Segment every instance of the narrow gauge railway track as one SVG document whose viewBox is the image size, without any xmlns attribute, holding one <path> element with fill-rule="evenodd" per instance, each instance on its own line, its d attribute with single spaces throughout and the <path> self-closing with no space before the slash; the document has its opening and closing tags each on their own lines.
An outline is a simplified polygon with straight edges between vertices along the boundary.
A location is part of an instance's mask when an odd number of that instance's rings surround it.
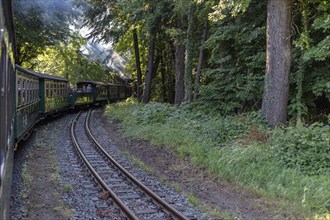
<svg viewBox="0 0 330 220">
<path fill-rule="evenodd" d="M 126 170 L 105 151 L 96 140 L 89 129 L 89 123 L 91 112 L 89 109 L 88 113 L 84 112 L 79 112 L 72 122 L 71 127 L 71 135 L 72 141 L 78 153 L 93 176 L 103 189 L 107 191 L 115 204 L 119 209 L 123 215 L 130 219 L 174 219 L 187 220 L 188 218 L 175 209 L 144 185 Z"/>
</svg>

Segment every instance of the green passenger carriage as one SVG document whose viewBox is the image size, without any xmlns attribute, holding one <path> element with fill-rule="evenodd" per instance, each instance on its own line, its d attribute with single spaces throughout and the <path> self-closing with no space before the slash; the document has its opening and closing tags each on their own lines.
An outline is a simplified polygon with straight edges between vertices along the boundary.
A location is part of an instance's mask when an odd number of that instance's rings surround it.
<svg viewBox="0 0 330 220">
<path fill-rule="evenodd" d="M 53 114 L 65 109 L 68 107 L 68 90 L 69 86 L 68 79 L 67 79 L 60 77 L 43 74 L 40 74 L 39 82 L 40 86 L 40 100 L 41 98 L 40 107 L 40 113 L 45 115 L 49 114 Z"/>
<path fill-rule="evenodd" d="M 39 105 L 40 101 L 39 96 L 39 74 L 31 71 L 28 71 L 17 65 L 16 66 L 16 125 L 15 137 L 17 142 L 21 140 L 34 125 L 37 121 L 39 114 Z"/>
<path fill-rule="evenodd" d="M 118 100 L 119 96 L 119 91 L 118 86 L 117 84 L 113 84 L 109 83 L 107 84 L 108 86 L 108 99 L 109 101 L 113 101 Z"/>
<path fill-rule="evenodd" d="M 72 93 L 69 94 L 69 105 L 72 107 L 85 105 L 83 106 L 90 105 L 109 101 L 108 100 L 108 95 L 107 84 L 105 83 L 86 80 L 87 81 L 81 81 L 77 83 L 77 88 L 76 92 Z"/>
<path fill-rule="evenodd" d="M 16 54 L 15 53 L 15 48 L 14 27 L 13 23 L 11 2 L 7 0 L 2 0 L 0 7 L 0 61 L 0 219 L 9 219 L 9 212 L 10 196 L 12 175 L 14 147 L 15 101 L 15 69 L 14 62 Z"/>
</svg>

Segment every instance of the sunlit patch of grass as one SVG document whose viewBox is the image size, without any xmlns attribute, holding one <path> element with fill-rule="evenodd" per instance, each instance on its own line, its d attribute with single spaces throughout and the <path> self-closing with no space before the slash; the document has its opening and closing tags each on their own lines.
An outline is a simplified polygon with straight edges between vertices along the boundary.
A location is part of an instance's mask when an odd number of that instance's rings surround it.
<svg viewBox="0 0 330 220">
<path fill-rule="evenodd" d="M 66 183 L 68 184 L 64 184 L 63 188 L 66 193 L 67 193 L 71 192 L 73 187 L 71 186 L 73 185 Z"/>
<path fill-rule="evenodd" d="M 197 206 L 199 203 L 198 199 L 197 198 L 197 197 L 192 194 L 188 194 L 188 199 L 191 204 L 195 206 Z"/>
<path fill-rule="evenodd" d="M 316 220 L 330 220 L 330 213 L 326 214 L 320 215 L 314 215 L 313 219 Z"/>
</svg>

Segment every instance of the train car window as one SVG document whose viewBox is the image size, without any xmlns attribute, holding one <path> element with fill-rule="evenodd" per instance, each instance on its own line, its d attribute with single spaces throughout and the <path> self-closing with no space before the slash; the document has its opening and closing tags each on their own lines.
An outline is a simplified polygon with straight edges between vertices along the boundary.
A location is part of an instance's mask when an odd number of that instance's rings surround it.
<svg viewBox="0 0 330 220">
<path fill-rule="evenodd" d="M 38 81 L 36 81 L 35 84 L 35 91 L 36 89 L 35 99 L 38 100 L 38 94 L 39 96 L 38 87 L 39 89 Z"/>
<path fill-rule="evenodd" d="M 46 83 L 46 96 L 48 99 L 49 95 L 49 85 L 50 84 Z"/>
<path fill-rule="evenodd" d="M 35 101 L 35 83 L 36 82 L 32 81 L 32 101 Z"/>
<path fill-rule="evenodd" d="M 32 84 L 33 95 L 32 100 L 35 101 L 36 99 L 36 95 L 35 86 L 36 82 L 34 80 Z"/>
<path fill-rule="evenodd" d="M 37 100 L 36 99 L 36 88 L 35 87 L 36 83 L 37 82 L 33 81 L 33 101 Z"/>
<path fill-rule="evenodd" d="M 64 94 L 62 94 L 66 97 L 68 92 L 67 87 L 67 86 L 65 83 L 63 86 L 63 90 Z"/>
<path fill-rule="evenodd" d="M 30 97 L 31 85 L 29 84 L 31 84 L 30 80 L 27 80 L 27 87 L 26 85 L 27 89 L 27 103 L 30 103 Z"/>
<path fill-rule="evenodd" d="M 36 99 L 36 85 L 35 87 L 36 83 L 37 82 L 33 81 L 33 101 L 37 100 Z"/>
<path fill-rule="evenodd" d="M 54 85 L 51 81 L 50 88 L 50 97 L 53 97 L 54 93 Z"/>
<path fill-rule="evenodd" d="M 25 91 L 26 81 L 27 80 L 23 79 L 22 86 L 22 103 L 23 105 L 26 104 L 26 92 Z"/>
<path fill-rule="evenodd" d="M 36 100 L 38 100 L 39 94 L 39 83 L 37 80 L 35 83 L 36 96 Z"/>
<path fill-rule="evenodd" d="M 53 82 L 50 82 L 50 97 L 53 97 L 54 95 L 54 86 Z"/>
<path fill-rule="evenodd" d="M 46 97 L 50 97 L 51 93 L 51 87 L 49 83 L 47 83 L 48 85 L 48 96 Z"/>
<path fill-rule="evenodd" d="M 29 102 L 29 81 L 30 80 L 26 79 L 25 84 L 25 95 L 26 97 L 25 104 L 28 104 Z"/>
<path fill-rule="evenodd" d="M 33 81 L 29 80 L 29 101 L 31 104 L 32 100 L 32 82 Z"/>
<path fill-rule="evenodd" d="M 31 99 L 30 97 L 32 103 L 33 100 L 34 102 L 34 82 L 35 81 L 31 80 Z"/>
<path fill-rule="evenodd" d="M 17 80 L 17 105 L 20 106 L 21 106 L 21 80 L 19 77 Z"/>
<path fill-rule="evenodd" d="M 30 91 L 31 89 L 30 96 L 31 94 L 30 99 L 31 103 L 34 99 L 34 87 L 33 89 L 34 84 L 32 83 L 34 83 L 31 79 L 30 86 Z"/>
<path fill-rule="evenodd" d="M 31 79 L 30 84 L 30 102 L 34 101 L 33 100 L 33 82 Z"/>
</svg>

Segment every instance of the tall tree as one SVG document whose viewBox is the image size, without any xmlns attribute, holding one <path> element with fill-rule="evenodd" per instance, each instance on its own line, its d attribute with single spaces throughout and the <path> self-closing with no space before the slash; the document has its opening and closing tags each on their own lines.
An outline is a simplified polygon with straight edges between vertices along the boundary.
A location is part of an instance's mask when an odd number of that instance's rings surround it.
<svg viewBox="0 0 330 220">
<path fill-rule="evenodd" d="M 174 102 L 175 104 L 180 105 L 184 100 L 185 95 L 184 94 L 185 90 L 184 86 L 184 82 L 185 62 L 185 46 L 183 40 L 181 39 L 182 35 L 183 34 L 179 34 L 177 37 L 175 48 L 175 97 Z M 181 31 L 183 24 L 181 18 L 179 18 L 177 22 L 177 26 Z"/>
<path fill-rule="evenodd" d="M 192 97 L 192 76 L 193 68 L 194 48 L 195 43 L 194 45 L 195 38 L 194 33 L 195 13 L 195 6 L 194 2 L 190 2 L 188 6 L 188 25 L 187 30 L 186 45 L 186 49 L 185 70 L 184 78 L 185 90 L 185 99 L 184 97 L 185 102 L 190 102 Z"/>
<path fill-rule="evenodd" d="M 139 48 L 138 37 L 136 28 L 134 28 L 133 31 L 133 39 L 134 45 L 135 59 L 136 65 L 137 83 L 137 97 L 139 101 L 141 101 L 142 93 L 142 74 L 140 60 L 140 55 Z"/>
<path fill-rule="evenodd" d="M 199 49 L 199 55 L 197 68 L 195 80 L 194 87 L 193 96 L 193 100 L 196 100 L 198 97 L 199 90 L 200 84 L 200 78 L 202 69 L 202 65 L 204 57 L 204 50 L 203 45 L 204 47 L 204 42 L 206 41 L 208 29 L 208 18 L 205 18 L 204 27 L 201 41 L 201 45 Z"/>
<path fill-rule="evenodd" d="M 289 76 L 291 64 L 291 45 L 290 38 L 291 16 L 291 0 L 268 0 L 267 11 L 267 44 L 266 67 L 266 73 L 263 98 L 262 103 L 262 114 L 266 119 L 268 123 L 272 126 L 285 123 L 287 118 L 288 93 L 289 91 Z"/>
<path fill-rule="evenodd" d="M 145 86 L 142 98 L 142 102 L 144 103 L 148 103 L 150 101 L 151 89 L 152 77 L 154 69 L 154 60 L 155 46 L 156 34 L 156 30 L 157 29 L 153 28 L 152 29 L 150 32 L 150 41 L 149 46 L 147 70 L 145 80 Z"/>
</svg>

